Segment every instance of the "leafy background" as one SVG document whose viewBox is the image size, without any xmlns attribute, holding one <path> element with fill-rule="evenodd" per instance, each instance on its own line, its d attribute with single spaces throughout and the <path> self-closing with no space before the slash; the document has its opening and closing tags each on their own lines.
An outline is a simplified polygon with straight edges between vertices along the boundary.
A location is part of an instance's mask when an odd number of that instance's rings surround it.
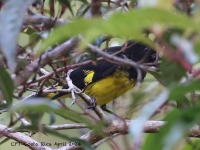
<svg viewBox="0 0 200 150">
<path fill-rule="evenodd" d="M 120 135 L 100 145 L 97 149 L 126 149 L 138 143 L 142 143 L 141 149 L 167 149 L 199 149 L 199 139 L 190 138 L 186 138 L 189 130 L 194 125 L 199 123 L 199 77 L 199 50 L 200 46 L 199 35 L 200 30 L 199 26 L 200 20 L 199 21 L 200 4 L 198 0 L 173 1 L 155 0 L 137 0 L 127 1 L 128 9 L 124 2 L 109 3 L 109 1 L 102 1 L 100 6 L 101 14 L 97 11 L 91 12 L 93 1 L 75 0 L 76 1 L 64 0 L 46 0 L 43 4 L 43 0 L 39 0 L 33 3 L 32 0 L 25 1 L 20 0 L 17 4 L 15 0 L 9 0 L 5 1 L 1 1 L 0 28 L 0 46 L 1 52 L 0 83 L 0 89 L 6 101 L 6 105 L 3 101 L 0 106 L 1 110 L 9 108 L 9 112 L 2 113 L 0 117 L 0 123 L 9 126 L 19 131 L 24 128 L 28 131 L 35 131 L 33 138 L 41 142 L 46 141 L 52 143 L 69 141 L 73 138 L 77 138 L 90 130 L 86 129 L 75 129 L 51 132 L 38 130 L 39 124 L 60 124 L 78 122 L 88 125 L 90 129 L 98 130 L 104 127 L 100 122 L 98 127 L 91 122 L 89 116 L 81 116 L 76 113 L 61 109 L 57 102 L 47 103 L 45 100 L 40 102 L 33 100 L 26 103 L 18 104 L 22 94 L 19 86 L 11 75 L 16 74 L 25 69 L 32 60 L 39 58 L 43 54 L 73 37 L 81 35 L 82 39 L 78 48 L 76 57 L 68 55 L 65 63 L 61 62 L 53 64 L 58 68 L 66 64 L 71 65 L 80 62 L 84 56 L 84 52 L 95 60 L 95 56 L 91 51 L 87 49 L 87 42 L 92 42 L 99 37 L 103 35 L 107 35 L 114 37 L 109 43 L 110 47 L 116 44 L 121 44 L 127 39 L 133 39 L 144 43 L 151 47 L 160 51 L 161 58 L 159 68 L 159 72 L 150 71 L 143 84 L 135 91 L 132 90 L 109 105 L 109 107 L 122 118 L 135 119 L 136 124 L 130 124 L 130 135 Z M 142 129 L 144 122 L 150 119 L 153 120 L 163 120 L 169 123 L 160 129 L 162 130 L 157 134 L 142 134 Z M 53 23 L 30 23 L 26 17 L 23 23 L 23 17 L 28 7 L 30 16 L 41 15 L 55 19 Z M 21 113 L 26 112 L 25 116 L 33 125 L 29 128 L 21 127 L 21 122 L 13 123 L 13 111 Z M 1 144 L 0 149 L 12 148 L 11 141 L 1 137 Z M 23 91 L 23 98 L 31 94 L 28 88 Z M 73 105 L 72 109 L 81 113 L 81 109 L 78 105 Z M 52 71 L 50 64 L 44 66 L 45 70 Z M 66 105 L 70 106 L 71 98 L 66 99 Z M 23 55 L 18 54 L 21 47 L 24 50 Z M 81 142 L 84 147 L 88 147 L 88 143 Z M 17 149 L 28 148 L 21 146 L 16 146 Z M 107 45 L 104 42 L 101 47 L 102 49 Z M 31 90 L 39 90 L 36 86 Z M 85 103 L 78 99 L 83 106 Z M 60 57 L 56 60 L 64 59 Z M 37 117 L 44 115 L 43 118 Z"/>
</svg>

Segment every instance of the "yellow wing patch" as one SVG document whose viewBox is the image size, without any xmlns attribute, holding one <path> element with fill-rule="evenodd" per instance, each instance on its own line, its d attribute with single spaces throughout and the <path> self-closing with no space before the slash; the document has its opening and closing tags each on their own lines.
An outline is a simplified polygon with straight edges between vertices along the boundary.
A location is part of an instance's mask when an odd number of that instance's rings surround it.
<svg viewBox="0 0 200 150">
<path fill-rule="evenodd" d="M 94 75 L 94 71 L 92 70 L 83 70 L 84 74 L 86 75 L 84 79 L 84 82 L 87 84 L 91 83 Z"/>
</svg>

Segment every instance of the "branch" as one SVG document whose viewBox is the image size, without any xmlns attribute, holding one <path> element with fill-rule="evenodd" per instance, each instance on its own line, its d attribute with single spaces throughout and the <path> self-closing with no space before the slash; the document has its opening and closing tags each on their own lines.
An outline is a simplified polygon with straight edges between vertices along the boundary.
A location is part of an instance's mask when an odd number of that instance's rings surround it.
<svg viewBox="0 0 200 150">
<path fill-rule="evenodd" d="M 75 64 L 68 65 L 65 67 L 63 67 L 56 69 L 56 72 L 61 72 L 65 70 L 67 68 L 71 69 L 86 65 L 93 62 L 91 61 L 93 60 L 88 60 Z M 46 74 L 37 78 L 35 81 L 36 82 L 43 80 L 54 75 L 55 73 L 55 71 L 51 71 L 53 72 L 49 72 L 49 74 Z M 103 57 L 100 57 L 95 60 L 97 61 L 103 60 Z M 28 83 L 30 83 L 29 81 Z"/>
<path fill-rule="evenodd" d="M 91 145 L 95 144 L 94 145 L 98 142 L 104 139 L 105 138 L 111 137 L 116 134 L 127 134 L 128 132 L 128 128 L 130 124 L 130 120 L 126 120 L 124 123 L 121 119 L 117 118 L 112 121 L 112 124 L 103 131 L 104 135 L 104 136 L 97 135 L 95 132 L 96 131 L 90 131 L 84 135 L 80 137 L 80 139 L 85 141 L 91 144 Z M 144 126 L 144 133 L 155 133 L 159 132 L 160 128 L 165 125 L 165 122 L 163 121 L 147 121 Z M 200 137 L 200 131 L 199 126 L 194 126 L 194 127 L 190 129 L 190 131 L 188 135 L 188 137 Z M 58 149 L 56 150 L 82 150 L 82 148 L 80 146 L 70 145 L 69 144 L 65 146 Z"/>
<path fill-rule="evenodd" d="M 28 147 L 33 150 L 52 150 L 52 149 L 46 146 L 42 146 L 40 142 L 39 144 L 39 142 L 32 139 L 31 137 L 27 136 L 26 135 L 19 132 L 17 132 L 13 133 L 11 128 L 7 128 L 6 126 L 2 125 L 0 125 L 0 136 L 4 136 L 14 140 Z"/>
<path fill-rule="evenodd" d="M 41 56 L 41 59 L 39 59 L 39 58 L 35 60 L 31 63 L 22 71 L 15 77 L 14 78 L 14 82 L 16 87 L 25 83 L 31 75 L 33 75 L 37 69 L 43 67 L 48 64 L 52 61 L 63 56 L 67 56 L 71 50 L 72 51 L 77 45 L 78 41 L 79 40 L 75 38 L 71 38 L 71 39 L 58 46 L 51 51 L 49 52 L 47 52 Z"/>
<path fill-rule="evenodd" d="M 87 128 L 87 126 L 83 124 L 62 124 L 58 125 L 44 126 L 47 127 L 48 129 L 57 130 L 61 130 L 72 129 L 76 129 Z"/>
<path fill-rule="evenodd" d="M 65 67 L 63 67 L 56 69 L 56 72 L 60 72 L 65 70 L 66 68 L 66 67 L 70 69 L 76 68 L 82 66 L 86 65 L 93 62 L 92 60 L 87 60 L 79 63 L 68 65 Z M 104 60 L 108 61 L 112 63 L 117 63 L 115 62 L 114 62 L 108 59 L 107 57 L 112 58 L 118 54 L 122 52 L 127 48 L 125 47 L 123 48 L 119 51 L 112 54 L 109 54 L 105 53 L 105 57 L 101 57 L 103 56 L 97 58 L 96 61 L 99 61 Z M 46 74 L 37 78 L 34 82 L 37 82 L 45 79 L 46 78 L 53 76 L 55 73 L 55 71 L 51 71 L 53 72 L 49 72 L 49 74 Z M 146 64 L 147 66 L 144 67 L 148 67 L 148 65 L 151 65 L 151 66 L 156 65 L 153 63 L 150 63 Z M 99 53 L 99 51 L 101 52 L 100 48 L 98 51 Z M 158 60 L 156 60 L 156 62 L 157 64 Z M 119 58 L 118 56 L 117 58 Z M 29 81 L 28 83 L 30 83 Z"/>
<path fill-rule="evenodd" d="M 98 106 L 97 106 L 93 109 L 94 111 L 97 115 L 100 119 L 101 118 L 105 119 L 106 116 L 105 115 L 101 108 Z M 83 99 L 86 104 L 91 105 L 91 101 L 92 103 L 91 97 L 87 95 L 84 93 L 78 93 L 79 96 Z"/>
<path fill-rule="evenodd" d="M 28 15 L 24 17 L 24 24 L 38 25 L 41 24 L 48 28 L 48 27 L 52 27 L 52 25 L 55 26 L 60 26 L 66 23 L 69 23 L 66 21 L 63 20 L 65 19 L 59 19 L 50 17 L 44 16 L 40 14 L 36 14 L 34 15 Z"/>
<path fill-rule="evenodd" d="M 98 47 L 91 45 L 93 44 L 88 44 L 88 47 L 94 52 L 101 55 L 105 60 L 110 61 L 114 61 L 116 64 L 116 62 L 121 64 L 121 63 L 128 66 L 134 67 L 137 71 L 137 77 L 136 90 L 139 86 L 140 88 L 140 85 L 142 81 L 142 73 L 140 69 L 146 70 L 150 70 L 148 69 L 152 67 L 148 66 L 144 65 L 146 64 L 141 64 L 137 62 L 131 61 L 133 60 L 125 59 L 115 56 L 111 55 L 110 54 L 100 50 Z"/>
<path fill-rule="evenodd" d="M 141 64 L 137 62 L 132 61 L 128 59 L 124 59 L 110 54 L 103 51 L 99 48 L 91 44 L 86 43 L 89 48 L 94 52 L 101 55 L 105 60 L 109 61 L 113 61 L 113 62 L 122 64 L 136 68 L 142 69 L 145 70 L 149 70 L 149 68 L 152 68 L 147 65 L 149 64 Z"/>
<path fill-rule="evenodd" d="M 93 17 L 97 16 L 101 16 L 101 0 L 92 0 L 91 5 L 91 13 Z"/>
<path fill-rule="evenodd" d="M 80 137 L 80 139 L 85 141 L 91 144 L 91 145 L 95 145 L 101 141 L 105 138 L 111 137 L 111 139 L 114 135 L 127 134 L 128 134 L 128 128 L 130 125 L 130 120 L 123 121 L 123 120 L 117 117 L 113 118 L 111 118 L 112 121 L 108 127 L 103 130 L 104 135 L 97 135 L 95 131 L 93 130 Z M 17 132 L 13 133 L 11 128 L 7 128 L 6 126 L 2 125 L 0 125 L 0 135 L 4 136 L 19 142 L 33 150 L 41 150 L 45 148 L 45 150 L 53 150 L 50 148 L 45 146 L 41 146 L 41 144 L 28 136 L 19 132 Z M 146 133 L 155 133 L 159 132 L 160 128 L 166 123 L 163 121 L 147 121 L 144 126 L 144 128 L 143 132 Z M 48 128 L 54 130 L 74 129 L 87 128 L 84 124 L 65 124 L 61 125 L 45 126 Z M 198 125 L 196 125 L 190 129 L 188 136 L 191 137 L 200 137 L 200 129 Z M 54 150 L 79 150 L 83 149 L 79 146 L 77 146 L 70 144 L 69 144 L 65 146 Z M 35 145 L 31 145 L 30 143 L 34 143 Z"/>
</svg>

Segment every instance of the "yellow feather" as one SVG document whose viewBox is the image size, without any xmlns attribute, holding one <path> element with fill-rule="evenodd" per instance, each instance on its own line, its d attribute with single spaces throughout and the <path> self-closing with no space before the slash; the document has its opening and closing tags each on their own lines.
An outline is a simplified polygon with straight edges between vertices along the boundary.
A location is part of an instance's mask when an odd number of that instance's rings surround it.
<svg viewBox="0 0 200 150">
<path fill-rule="evenodd" d="M 83 70 L 86 76 L 83 81 L 87 84 L 89 84 L 86 88 L 84 92 L 85 93 L 90 96 L 94 97 L 96 100 L 98 105 L 100 105 L 100 106 L 109 102 L 124 94 L 124 93 L 133 88 L 136 82 L 134 81 L 136 80 L 130 80 L 129 77 L 129 73 L 124 71 L 116 70 L 115 73 L 109 76 L 97 81 L 93 83 L 92 82 L 93 77 L 94 75 L 94 71 L 90 70 Z M 50 98 L 51 98 L 55 96 L 55 95 L 59 93 L 50 93 L 46 96 Z M 66 94 L 56 99 L 59 99 L 66 98 L 70 96 L 70 94 Z M 63 87 L 59 86 L 58 85 L 57 89 L 61 89 Z"/>
<path fill-rule="evenodd" d="M 122 95 L 129 90 L 133 88 L 136 82 L 134 81 L 136 80 L 130 80 L 128 76 L 129 75 L 128 72 L 119 71 L 119 70 L 113 74 L 98 81 L 88 85 L 85 90 L 84 92 L 90 96 L 95 97 L 98 105 L 102 105 L 107 103 L 113 100 Z"/>
<path fill-rule="evenodd" d="M 85 72 L 86 77 L 84 78 L 84 82 L 87 84 L 91 83 L 94 75 L 94 71 L 92 70 L 83 70 L 84 74 Z"/>
<path fill-rule="evenodd" d="M 49 93 L 45 96 L 50 99 L 59 93 L 57 92 L 52 93 L 54 92 L 50 93 Z M 64 87 L 60 86 L 56 86 L 55 88 L 58 89 L 62 89 Z M 61 99 L 60 97 L 59 99 Z"/>
</svg>

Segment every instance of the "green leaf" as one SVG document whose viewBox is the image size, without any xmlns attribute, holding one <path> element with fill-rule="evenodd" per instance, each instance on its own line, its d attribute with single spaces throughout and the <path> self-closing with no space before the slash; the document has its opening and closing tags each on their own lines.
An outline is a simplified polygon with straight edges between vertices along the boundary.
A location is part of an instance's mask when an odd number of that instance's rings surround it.
<svg viewBox="0 0 200 150">
<path fill-rule="evenodd" d="M 11 139 L 9 138 L 5 138 L 4 140 L 0 141 L 0 145 L 1 145 L 9 141 Z"/>
<path fill-rule="evenodd" d="M 31 3 L 35 1 L 33 0 L 18 0 L 16 4 L 16 0 L 8 0 L 6 1 L 5 1 L 3 9 L 1 10 L 0 19 L 0 43 L 1 49 L 7 61 L 8 66 L 10 69 L 10 70 L 14 72 L 16 67 L 16 48 L 17 38 L 20 32 L 23 22 L 23 18 L 25 14 L 26 10 Z"/>
<path fill-rule="evenodd" d="M 169 99 L 181 100 L 183 96 L 189 92 L 195 91 L 196 90 L 200 90 L 200 85 L 199 87 L 200 83 L 200 80 L 193 80 L 191 81 L 190 81 L 186 83 L 174 86 L 170 89 L 170 92 Z"/>
<path fill-rule="evenodd" d="M 88 10 L 89 10 L 90 6 L 89 4 L 85 4 L 85 3 L 81 5 L 77 11 L 76 16 L 79 17 L 83 16 Z"/>
<path fill-rule="evenodd" d="M 199 139 L 195 139 L 189 140 L 191 139 L 186 139 L 185 143 L 186 141 L 184 148 L 183 146 L 182 150 L 199 150 L 200 148 L 200 143 Z"/>
<path fill-rule="evenodd" d="M 18 103 L 10 108 L 11 113 L 13 111 L 25 112 L 29 116 L 33 115 L 36 116 L 38 115 L 34 113 L 42 113 L 46 112 L 49 113 L 53 113 L 60 116 L 64 118 L 72 121 L 78 123 L 82 123 L 86 124 L 89 128 L 92 128 L 96 130 L 96 131 L 100 133 L 102 128 L 103 127 L 101 122 L 98 123 L 100 124 L 94 124 L 86 117 L 71 111 L 62 108 L 56 103 L 52 101 L 50 101 L 44 98 L 37 98 L 33 96 Z"/>
<path fill-rule="evenodd" d="M 37 32 L 34 28 L 30 27 L 28 27 L 24 33 L 28 35 L 37 33 Z"/>
<path fill-rule="evenodd" d="M 66 5 L 67 7 L 70 11 L 73 16 L 74 14 L 69 0 L 58 0 L 60 4 L 61 2 L 61 5 Z"/>
<path fill-rule="evenodd" d="M 4 110 L 8 109 L 9 105 L 4 103 L 0 104 L 0 113 L 3 109 Z"/>
<path fill-rule="evenodd" d="M 9 105 L 12 103 L 13 92 L 14 90 L 14 85 L 12 79 L 11 80 L 10 75 L 1 65 L 0 67 L 0 89 L 5 99 Z"/>
<path fill-rule="evenodd" d="M 168 43 L 171 47 L 176 48 L 174 44 L 173 44 L 171 39 L 173 35 L 179 35 L 180 37 L 183 36 L 184 32 L 185 31 L 180 29 L 174 28 L 170 28 L 172 29 L 168 29 L 163 35 L 164 40 Z"/>
<path fill-rule="evenodd" d="M 144 38 L 143 33 L 144 29 L 160 25 L 164 27 L 171 27 L 180 29 L 200 32 L 199 25 L 191 19 L 177 12 L 173 12 L 156 8 L 147 8 L 145 9 L 136 9 L 131 11 L 127 13 L 117 13 L 111 16 L 108 20 L 104 20 L 99 18 L 89 19 L 82 19 L 76 20 L 71 23 L 56 29 L 44 42 L 41 48 L 40 52 L 44 52 L 43 51 L 54 43 L 70 37 L 75 36 L 82 34 L 89 42 L 93 40 L 97 37 L 101 35 L 108 35 L 121 37 L 132 38 L 143 42 L 147 44 L 153 48 L 153 44 L 147 41 L 147 38 Z"/>
<path fill-rule="evenodd" d="M 81 138 L 73 138 L 60 133 L 57 131 L 48 129 L 47 127 L 44 131 L 47 133 L 49 133 L 56 136 L 61 138 L 66 139 L 72 143 L 79 145 L 84 149 L 90 150 L 94 150 L 94 149 L 91 145 L 90 143 L 89 145 L 89 143 L 85 141 L 80 139 Z"/>
<path fill-rule="evenodd" d="M 199 40 L 195 41 L 194 45 L 194 49 L 197 54 L 199 55 L 200 53 L 200 42 L 199 37 L 198 35 L 198 39 Z"/>
<path fill-rule="evenodd" d="M 83 3 L 88 4 L 88 1 L 86 0 L 77 0 L 80 1 Z"/>
<path fill-rule="evenodd" d="M 155 97 L 157 98 L 152 101 L 144 105 L 140 111 L 138 116 L 136 119 L 135 117 L 132 124 L 131 122 L 129 129 L 130 127 L 130 132 L 133 136 L 136 142 L 137 140 L 138 142 L 138 138 L 139 140 L 143 132 L 143 129 L 144 125 L 157 110 L 166 102 L 169 94 L 169 92 L 168 90 L 164 90 Z"/>
<path fill-rule="evenodd" d="M 54 136 L 62 138 L 62 139 L 70 141 L 69 143 L 73 143 L 78 145 L 84 149 L 90 150 L 94 150 L 95 149 L 91 147 L 91 143 L 90 145 L 89 143 L 85 141 L 80 139 L 81 138 L 74 138 L 69 136 L 65 134 L 63 134 L 57 131 L 49 129 L 45 127 L 42 128 L 43 133 L 48 134 L 54 135 Z M 32 131 L 33 133 L 33 131 L 37 132 L 38 128 L 34 126 L 24 126 L 20 127 L 14 130 L 17 130 L 15 131 L 25 130 Z"/>
<path fill-rule="evenodd" d="M 165 86 L 170 86 L 174 84 L 176 84 L 181 80 L 184 75 L 186 75 L 186 72 L 184 68 L 179 64 L 173 61 L 169 60 L 165 58 L 162 58 L 161 60 L 160 67 L 160 71 L 157 73 L 152 73 L 157 80 L 162 84 Z"/>
<path fill-rule="evenodd" d="M 142 100 L 144 100 L 147 96 L 147 95 L 151 93 L 147 93 L 142 90 L 142 91 L 135 92 L 131 93 L 131 98 L 133 99 L 130 104 L 129 107 L 129 108 L 126 114 L 126 117 L 131 118 L 132 114 L 136 112 L 135 110 L 138 106 L 139 105 L 140 105 Z"/>
<path fill-rule="evenodd" d="M 47 39 L 44 39 L 44 44 L 43 42 L 42 46 L 38 52 L 38 54 L 40 54 L 50 46 L 55 45 L 51 43 L 59 43 L 65 39 L 67 39 L 72 36 L 75 36 L 83 32 L 84 28 L 86 31 L 88 28 L 92 28 L 94 24 L 98 24 L 100 21 L 100 19 L 94 19 L 90 20 L 84 19 L 79 19 L 73 23 L 69 23 L 69 24 L 65 26 L 59 27 L 53 32 L 50 35 Z M 81 24 L 81 29 L 80 27 Z"/>
<path fill-rule="evenodd" d="M 180 110 L 176 109 L 172 111 L 167 115 L 165 121 L 166 119 L 167 124 L 163 127 L 160 130 L 158 134 L 152 134 L 148 135 L 147 139 L 146 139 L 144 144 L 142 148 L 144 150 L 150 150 L 154 149 L 155 150 L 159 150 L 163 149 L 168 150 L 174 149 L 177 144 L 181 141 L 181 139 L 189 133 L 189 129 L 200 122 L 200 112 L 199 114 L 200 107 L 191 107 L 186 109 Z"/>
</svg>

